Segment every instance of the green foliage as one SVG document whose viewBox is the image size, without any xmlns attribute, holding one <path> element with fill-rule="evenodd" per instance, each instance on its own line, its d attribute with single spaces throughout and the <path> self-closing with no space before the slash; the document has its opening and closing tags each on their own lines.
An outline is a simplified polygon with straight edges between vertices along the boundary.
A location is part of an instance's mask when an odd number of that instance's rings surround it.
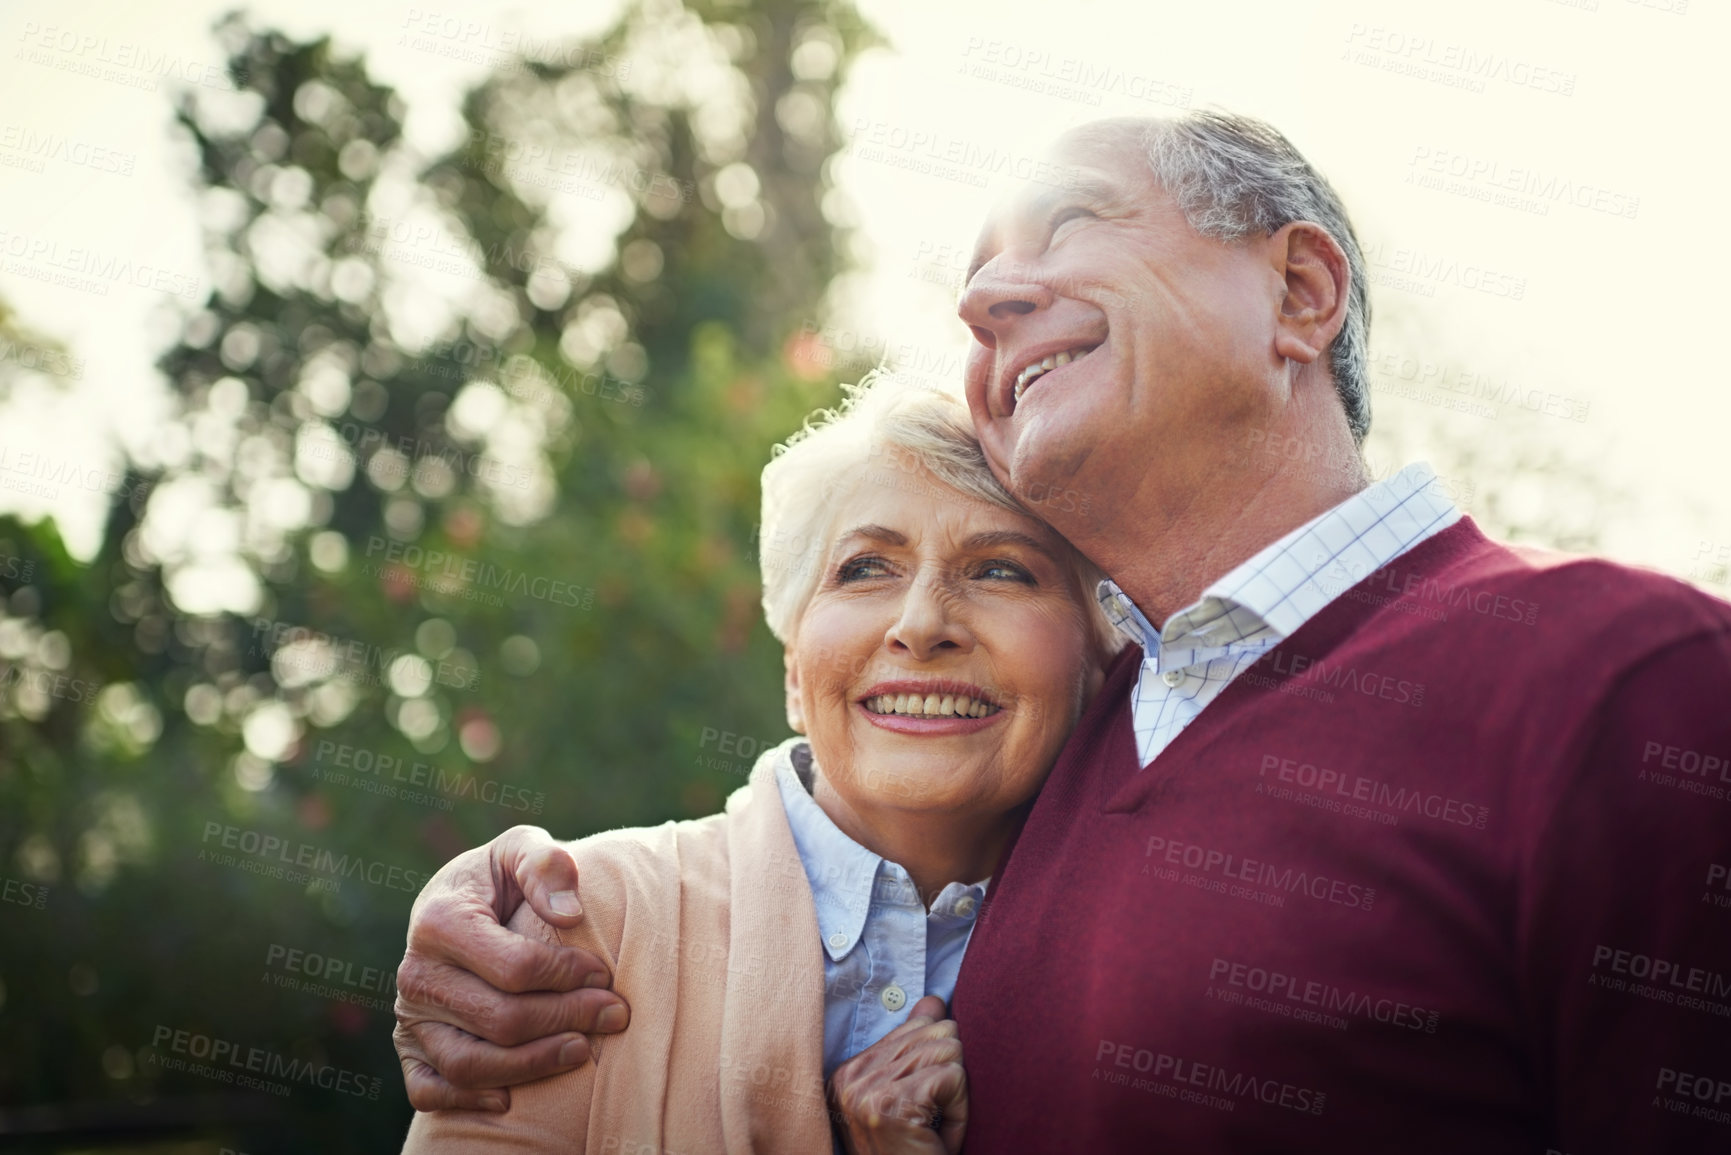
<svg viewBox="0 0 1731 1155">
<path fill-rule="evenodd" d="M 389 986 L 416 883 L 454 852 L 526 820 L 566 836 L 712 811 L 742 780 L 750 759 L 719 757 L 705 733 L 781 734 L 780 652 L 760 623 L 754 535 L 758 475 L 770 446 L 837 391 L 799 339 L 836 270 L 837 237 L 823 210 L 835 91 L 870 34 L 845 0 L 641 5 L 589 45 L 499 70 L 465 99 L 466 135 L 447 155 L 421 160 L 403 140 L 404 104 L 324 40 L 302 44 L 231 18 L 220 27 L 240 95 L 204 90 L 179 102 L 217 289 L 160 364 L 180 403 L 179 435 L 119 487 L 101 550 L 88 566 L 70 560 L 51 524 L 0 523 L 0 873 L 34 902 L 0 905 L 0 1103 L 36 1106 L 45 1132 L 125 1119 L 142 1136 L 193 1136 L 252 1152 L 393 1150 L 409 1117 L 389 1039 Z M 358 1075 L 360 1095 L 293 1080 L 285 1098 L 171 1068 L 174 1030 Z M 289 950 L 344 962 L 326 983 L 376 1006 L 290 988 Z"/>
</svg>

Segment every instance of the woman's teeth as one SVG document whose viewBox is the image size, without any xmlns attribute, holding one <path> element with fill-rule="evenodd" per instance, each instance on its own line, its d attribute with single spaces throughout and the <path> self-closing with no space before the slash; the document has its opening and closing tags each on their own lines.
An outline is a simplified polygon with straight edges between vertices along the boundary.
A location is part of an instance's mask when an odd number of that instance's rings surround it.
<svg viewBox="0 0 1731 1155">
<path fill-rule="evenodd" d="M 873 713 L 921 717 L 984 717 L 997 712 L 1000 707 L 967 696 L 944 694 L 900 694 L 876 696 L 865 700 L 864 706 Z"/>
<path fill-rule="evenodd" d="M 1098 346 L 1063 351 L 1026 366 L 1017 376 L 1014 386 L 1014 398 L 1019 401 L 1025 388 L 1041 375 L 1055 368 L 1068 364 L 1085 356 Z"/>
</svg>

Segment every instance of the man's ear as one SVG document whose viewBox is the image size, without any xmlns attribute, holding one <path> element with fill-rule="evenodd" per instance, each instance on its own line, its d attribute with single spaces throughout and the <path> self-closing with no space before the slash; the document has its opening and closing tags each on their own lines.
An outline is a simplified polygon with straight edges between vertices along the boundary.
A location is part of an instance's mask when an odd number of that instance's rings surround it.
<svg viewBox="0 0 1731 1155">
<path fill-rule="evenodd" d="M 794 732 L 802 735 L 806 733 L 806 728 L 800 691 L 799 667 L 791 646 L 785 646 L 784 650 L 785 690 L 785 704 L 787 719 L 790 727 Z"/>
<path fill-rule="evenodd" d="M 1343 327 L 1350 298 L 1350 267 L 1343 248 L 1326 230 L 1311 221 L 1295 221 L 1282 227 L 1269 238 L 1269 254 L 1284 284 L 1276 320 L 1275 353 L 1302 364 L 1314 363 L 1323 355 Z"/>
</svg>

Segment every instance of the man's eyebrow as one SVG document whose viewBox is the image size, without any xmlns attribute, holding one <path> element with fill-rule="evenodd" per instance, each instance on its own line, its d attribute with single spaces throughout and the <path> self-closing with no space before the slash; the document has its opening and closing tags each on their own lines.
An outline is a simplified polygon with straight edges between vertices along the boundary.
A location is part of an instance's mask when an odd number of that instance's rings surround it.
<svg viewBox="0 0 1731 1155">
<path fill-rule="evenodd" d="M 1056 564 L 1057 559 L 1053 552 L 1035 537 L 1019 531 L 1009 530 L 984 531 L 969 537 L 963 545 L 971 551 L 985 550 L 1002 545 L 1017 545 L 1033 550 Z"/>
<path fill-rule="evenodd" d="M 1073 202 L 1095 207 L 1112 205 L 1117 199 L 1114 188 L 1107 180 L 1072 166 L 1067 173 L 1063 183 L 1051 185 L 1027 200 L 1016 214 L 1042 222 L 1062 203 Z M 964 285 L 970 282 L 988 260 L 977 249 L 964 276 Z"/>
</svg>

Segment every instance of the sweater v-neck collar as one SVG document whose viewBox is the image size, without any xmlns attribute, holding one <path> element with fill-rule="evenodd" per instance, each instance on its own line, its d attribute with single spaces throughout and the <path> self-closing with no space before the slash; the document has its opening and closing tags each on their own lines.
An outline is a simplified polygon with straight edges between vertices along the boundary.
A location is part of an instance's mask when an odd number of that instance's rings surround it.
<svg viewBox="0 0 1731 1155">
<path fill-rule="evenodd" d="M 1192 746 L 1211 740 L 1232 720 L 1237 702 L 1254 689 L 1245 671 L 1231 682 L 1145 767 L 1138 757 L 1131 694 L 1142 657 L 1141 647 L 1130 645 L 1115 661 L 1094 703 L 1077 728 L 1078 737 L 1090 725 L 1108 727 L 1103 740 L 1094 750 L 1092 767 L 1067 767 L 1072 749 L 1082 754 L 1082 745 L 1072 741 L 1055 773 L 1119 775 L 1123 766 L 1135 767 L 1123 780 L 1100 782 L 1100 809 L 1107 813 L 1134 812 L 1169 779 L 1172 768 L 1186 763 Z M 1272 663 L 1295 650 L 1318 662 L 1385 606 L 1386 598 L 1352 596 L 1383 571 L 1377 571 L 1346 589 L 1272 649 L 1263 659 Z M 1464 553 L 1489 542 L 1470 517 L 1463 515 L 1457 522 L 1416 545 L 1389 563 L 1414 572 L 1434 573 Z"/>
</svg>

